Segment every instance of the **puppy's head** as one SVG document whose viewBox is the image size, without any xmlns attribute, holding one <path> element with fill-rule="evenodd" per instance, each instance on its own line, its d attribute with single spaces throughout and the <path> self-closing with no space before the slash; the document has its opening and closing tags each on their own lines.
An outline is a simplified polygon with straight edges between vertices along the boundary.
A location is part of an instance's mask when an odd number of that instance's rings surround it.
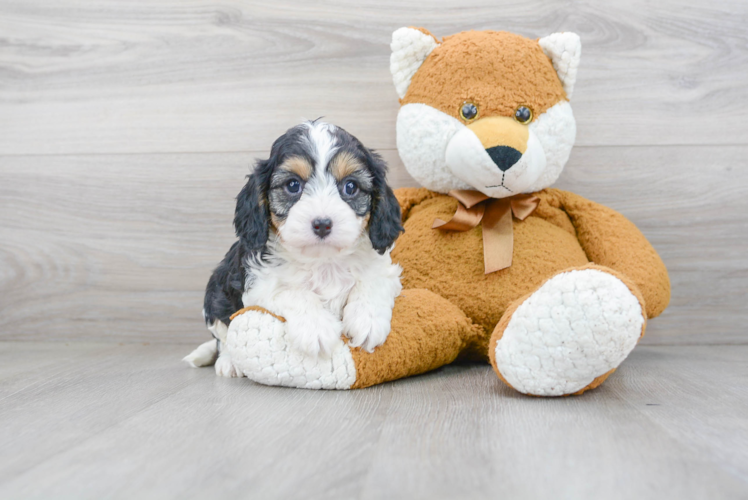
<svg viewBox="0 0 748 500">
<path fill-rule="evenodd" d="M 265 246 L 271 231 L 275 232 L 281 245 L 290 250 L 312 257 L 332 256 L 354 247 L 362 236 L 368 236 L 374 249 L 382 253 L 393 244 L 402 229 L 399 205 L 391 189 L 386 183 L 386 164 L 378 154 L 367 149 L 354 137 L 339 127 L 313 120 L 292 128 L 274 142 L 269 159 L 258 161 L 254 172 L 238 196 L 234 222 L 237 234 L 248 248 L 258 250 Z"/>
</svg>

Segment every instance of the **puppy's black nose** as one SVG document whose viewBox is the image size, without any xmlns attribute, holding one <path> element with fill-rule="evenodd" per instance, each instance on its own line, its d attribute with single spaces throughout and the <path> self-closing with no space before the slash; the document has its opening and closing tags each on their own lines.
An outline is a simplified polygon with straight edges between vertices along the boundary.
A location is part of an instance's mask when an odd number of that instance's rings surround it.
<svg viewBox="0 0 748 500">
<path fill-rule="evenodd" d="M 332 223 L 331 219 L 327 218 L 318 218 L 312 221 L 312 227 L 313 231 L 320 239 L 324 239 L 331 231 L 332 227 Z"/>
<path fill-rule="evenodd" d="M 497 146 L 485 149 L 493 161 L 498 167 L 503 172 L 509 169 L 518 162 L 522 155 L 518 150 L 508 146 Z"/>
</svg>

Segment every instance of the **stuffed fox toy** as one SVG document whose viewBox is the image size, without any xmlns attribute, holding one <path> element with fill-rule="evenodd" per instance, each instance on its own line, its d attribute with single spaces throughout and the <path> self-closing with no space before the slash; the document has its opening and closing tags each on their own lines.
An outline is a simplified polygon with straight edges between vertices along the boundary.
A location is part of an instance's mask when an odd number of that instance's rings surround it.
<svg viewBox="0 0 748 500">
<path fill-rule="evenodd" d="M 670 285 L 665 265 L 640 231 L 620 213 L 574 194 L 551 188 L 566 164 L 575 140 L 576 126 L 570 103 L 582 50 L 578 35 L 560 32 L 534 41 L 508 32 L 481 31 L 464 32 L 439 40 L 422 28 L 401 28 L 392 35 L 391 71 L 401 106 L 397 120 L 397 147 L 408 173 L 424 187 L 397 189 L 405 230 L 390 255 L 402 268 L 403 293 L 396 299 L 389 338 L 372 353 L 350 347 L 342 340 L 329 359 L 307 359 L 287 348 L 282 319 L 253 309 L 235 317 L 229 328 L 227 347 L 236 368 L 253 380 L 270 385 L 334 389 L 361 388 L 432 370 L 459 359 L 489 361 L 500 380 L 520 392 L 540 396 L 574 395 L 599 386 L 623 361 L 643 335 L 647 319 L 657 316 L 669 305 Z"/>
</svg>

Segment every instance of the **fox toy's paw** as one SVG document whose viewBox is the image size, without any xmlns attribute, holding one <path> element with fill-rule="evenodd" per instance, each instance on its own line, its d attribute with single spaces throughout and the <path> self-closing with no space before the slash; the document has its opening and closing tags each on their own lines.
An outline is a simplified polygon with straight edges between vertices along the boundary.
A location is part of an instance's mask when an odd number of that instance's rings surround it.
<svg viewBox="0 0 748 500">
<path fill-rule="evenodd" d="M 235 316 L 229 326 L 225 348 L 234 367 L 250 379 L 261 384 L 313 389 L 349 389 L 356 380 L 356 370 L 350 349 L 339 336 L 329 344 L 329 355 L 323 356 L 307 355 L 293 346 L 288 330 L 289 322 L 268 312 L 255 308 Z"/>
<path fill-rule="evenodd" d="M 635 289 L 604 268 L 590 266 L 585 269 L 570 270 L 554 276 L 528 297 L 511 306 L 497 326 L 491 340 L 491 362 L 501 379 L 520 392 L 540 396 L 557 396 L 578 393 L 597 386 L 626 358 L 643 334 L 645 323 L 642 300 Z"/>
</svg>

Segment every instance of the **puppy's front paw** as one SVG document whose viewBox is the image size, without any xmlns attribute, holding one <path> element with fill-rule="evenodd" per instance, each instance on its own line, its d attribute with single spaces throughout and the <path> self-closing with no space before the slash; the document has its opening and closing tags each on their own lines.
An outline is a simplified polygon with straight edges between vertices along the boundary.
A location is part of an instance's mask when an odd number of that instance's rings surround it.
<svg viewBox="0 0 748 500">
<path fill-rule="evenodd" d="M 215 363 L 215 370 L 217 375 L 220 376 L 230 378 L 243 377 L 243 374 L 237 370 L 231 361 L 229 355 L 225 353 L 221 353 Z"/>
<path fill-rule="evenodd" d="M 294 347 L 302 352 L 315 358 L 320 354 L 329 355 L 337 344 L 341 342 L 342 322 L 326 310 L 320 310 L 303 315 L 287 317 L 286 329 L 289 340 Z"/>
<path fill-rule="evenodd" d="M 351 340 L 349 345 L 353 347 L 361 346 L 365 351 L 372 352 L 377 347 L 383 344 L 390 332 L 392 312 L 390 308 L 378 308 L 364 301 L 357 300 L 347 303 L 343 313 L 343 330 Z"/>
</svg>

